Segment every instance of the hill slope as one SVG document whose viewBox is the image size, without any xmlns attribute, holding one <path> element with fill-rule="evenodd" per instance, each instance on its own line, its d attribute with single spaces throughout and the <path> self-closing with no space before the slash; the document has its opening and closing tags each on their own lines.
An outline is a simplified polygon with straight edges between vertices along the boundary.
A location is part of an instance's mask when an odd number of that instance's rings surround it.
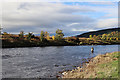
<svg viewBox="0 0 120 80">
<path fill-rule="evenodd" d="M 100 35 L 101 35 L 105 33 L 109 33 L 115 31 L 120 31 L 120 28 L 109 28 L 111 29 L 106 29 L 95 31 L 93 31 L 81 34 L 82 35 L 78 35 L 75 37 L 84 37 L 88 38 L 90 34 L 91 35 L 97 35 L 95 36 Z"/>
</svg>

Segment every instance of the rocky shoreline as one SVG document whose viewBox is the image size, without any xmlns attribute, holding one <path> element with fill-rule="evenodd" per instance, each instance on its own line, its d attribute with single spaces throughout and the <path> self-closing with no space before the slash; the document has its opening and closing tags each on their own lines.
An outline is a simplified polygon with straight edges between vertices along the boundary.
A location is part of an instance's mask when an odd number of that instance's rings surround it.
<svg viewBox="0 0 120 80">
<path fill-rule="evenodd" d="M 96 57 L 90 59 L 82 64 L 82 67 L 76 67 L 76 69 L 70 71 L 66 71 L 62 72 L 62 74 L 61 78 L 118 78 L 118 53 L 120 53 L 120 52 L 111 52 L 113 53 L 108 53 L 96 56 Z"/>
</svg>

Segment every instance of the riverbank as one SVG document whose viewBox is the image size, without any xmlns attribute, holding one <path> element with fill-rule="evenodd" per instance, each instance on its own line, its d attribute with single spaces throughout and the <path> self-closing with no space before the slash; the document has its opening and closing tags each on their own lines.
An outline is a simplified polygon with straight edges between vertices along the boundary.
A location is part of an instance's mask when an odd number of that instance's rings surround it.
<svg viewBox="0 0 120 80">
<path fill-rule="evenodd" d="M 12 48 L 25 47 L 40 47 L 53 46 L 78 46 L 91 45 L 119 45 L 120 43 L 120 42 L 97 42 L 99 43 L 94 42 L 88 43 L 90 42 L 73 42 L 63 41 L 65 40 L 61 41 L 52 41 L 54 40 L 50 41 L 42 41 L 44 42 L 38 41 L 34 41 L 24 40 L 18 41 L 20 40 L 16 41 L 2 40 L 2 48 Z"/>
<path fill-rule="evenodd" d="M 77 67 L 77 68 L 71 71 L 66 71 L 61 74 L 63 75 L 62 78 L 116 78 L 117 80 L 118 76 L 118 59 L 120 52 L 114 52 L 112 53 L 108 53 L 101 55 L 99 55 L 89 60 L 89 62 L 87 62 L 83 63 L 83 67 L 81 68 L 82 67 Z"/>
<path fill-rule="evenodd" d="M 3 40 L 2 43 L 2 48 L 12 48 L 25 47 L 39 47 L 52 46 L 69 46 L 67 45 L 72 46 L 78 45 L 74 43 L 69 43 L 65 41 L 58 41 L 60 42 L 56 41 L 45 41 L 47 42 L 36 41 L 38 42 L 25 40 L 19 41 L 14 41 L 14 42 Z"/>
</svg>

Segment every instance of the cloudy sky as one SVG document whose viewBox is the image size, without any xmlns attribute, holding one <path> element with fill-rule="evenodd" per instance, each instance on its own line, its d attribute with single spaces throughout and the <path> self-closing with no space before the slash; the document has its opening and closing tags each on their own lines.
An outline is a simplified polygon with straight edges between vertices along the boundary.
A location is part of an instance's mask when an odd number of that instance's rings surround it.
<svg viewBox="0 0 120 80">
<path fill-rule="evenodd" d="M 62 29 L 65 34 L 73 35 L 78 34 L 85 32 L 103 29 L 118 27 L 118 2 L 6 2 L 2 3 L 2 20 L 3 32 L 16 33 L 18 33 L 22 30 L 27 33 L 28 32 L 40 33 L 41 30 L 51 32 L 49 33 L 53 33 L 57 30 L 55 29 Z"/>
</svg>

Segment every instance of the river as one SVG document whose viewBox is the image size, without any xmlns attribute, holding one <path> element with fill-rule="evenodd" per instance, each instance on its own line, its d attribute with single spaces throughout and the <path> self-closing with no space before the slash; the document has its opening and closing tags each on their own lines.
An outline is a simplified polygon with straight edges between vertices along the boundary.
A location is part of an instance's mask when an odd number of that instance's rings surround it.
<svg viewBox="0 0 120 80">
<path fill-rule="evenodd" d="M 57 47 L 53 46 L 49 47 L 38 47 L 20 48 L 6 48 L 2 49 L 2 77 L 5 78 L 46 78 L 55 77 L 57 76 L 59 71 L 70 70 L 76 68 L 73 66 L 79 66 L 83 58 L 87 58 L 97 56 L 99 54 L 104 54 L 108 52 L 111 52 L 118 51 L 118 45 L 98 45 L 94 46 L 61 46 Z M 94 47 L 94 51 L 95 50 L 93 54 L 91 54 L 91 47 Z"/>
</svg>

